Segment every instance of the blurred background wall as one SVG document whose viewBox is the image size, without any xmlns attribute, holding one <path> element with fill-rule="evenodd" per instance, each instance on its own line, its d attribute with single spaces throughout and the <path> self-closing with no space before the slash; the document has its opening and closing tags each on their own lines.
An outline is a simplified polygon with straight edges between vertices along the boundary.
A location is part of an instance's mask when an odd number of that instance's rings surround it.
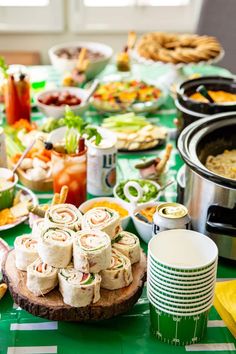
<svg viewBox="0 0 236 354">
<path fill-rule="evenodd" d="M 235 26 L 236 0 L 105 0 L 0 0 L 0 51 L 15 51 L 22 50 L 39 52 L 41 63 L 48 64 L 49 60 L 47 52 L 50 47 L 59 43 L 77 40 L 94 41 L 103 42 L 112 46 L 118 52 L 125 44 L 128 30 L 135 30 L 140 34 L 149 31 L 170 31 L 214 35 L 219 39 L 226 50 L 226 54 L 220 65 L 224 66 L 230 70 L 236 73 L 236 35 Z"/>
</svg>

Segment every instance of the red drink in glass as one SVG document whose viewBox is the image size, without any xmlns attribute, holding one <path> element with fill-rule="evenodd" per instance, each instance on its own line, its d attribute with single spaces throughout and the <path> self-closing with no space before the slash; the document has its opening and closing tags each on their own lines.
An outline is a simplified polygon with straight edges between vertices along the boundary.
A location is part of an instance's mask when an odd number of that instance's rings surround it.
<svg viewBox="0 0 236 354">
<path fill-rule="evenodd" d="M 81 204 L 86 201 L 87 187 L 87 149 L 79 153 L 71 154 L 59 153 L 55 151 L 52 151 L 52 168 L 53 184 L 53 188 L 55 193 L 59 193 L 63 185 L 65 185 L 69 187 L 66 203 L 70 203 L 78 207 Z"/>
</svg>

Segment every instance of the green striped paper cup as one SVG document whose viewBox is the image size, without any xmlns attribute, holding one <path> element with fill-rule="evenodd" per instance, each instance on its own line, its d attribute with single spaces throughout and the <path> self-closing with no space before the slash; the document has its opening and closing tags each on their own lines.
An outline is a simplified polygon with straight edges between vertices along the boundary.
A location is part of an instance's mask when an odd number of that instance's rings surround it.
<svg viewBox="0 0 236 354">
<path fill-rule="evenodd" d="M 212 304 L 214 296 L 214 291 L 209 294 L 204 298 L 195 300 L 193 299 L 187 299 L 189 300 L 184 299 L 180 302 L 179 300 L 172 298 L 167 298 L 161 295 L 154 292 L 150 286 L 148 289 L 148 293 L 152 298 L 156 305 L 161 304 L 164 308 L 168 307 L 173 309 L 174 307 L 176 311 L 181 311 L 188 312 L 184 310 L 192 310 L 190 311 L 197 309 L 201 310 L 203 308 Z"/>
<path fill-rule="evenodd" d="M 210 297 L 213 293 L 214 295 L 214 289 L 208 289 L 203 292 L 201 292 L 194 294 L 187 294 L 187 296 L 183 293 L 184 294 L 177 294 L 171 293 L 167 291 L 162 291 L 164 290 L 157 288 L 154 284 L 150 283 L 149 282 L 148 287 L 156 296 L 167 300 L 171 302 L 178 302 L 182 303 L 187 302 L 185 303 L 192 302 L 196 302 L 204 300 L 204 299 Z"/>
<path fill-rule="evenodd" d="M 158 300 L 151 294 L 149 290 L 147 292 L 148 299 L 152 302 L 152 304 L 164 310 L 165 311 L 169 311 L 172 313 L 177 313 L 182 315 L 187 314 L 189 314 L 198 313 L 210 308 L 212 305 L 213 300 L 211 299 L 200 305 L 192 306 L 177 306 Z"/>
<path fill-rule="evenodd" d="M 184 282 L 173 280 L 162 276 L 154 272 L 153 271 L 152 269 L 148 269 L 148 279 L 151 278 L 153 282 L 158 282 L 166 286 L 167 287 L 183 290 L 192 290 L 202 288 L 210 284 L 216 280 L 216 271 L 213 273 L 207 278 L 203 280 L 198 280 L 194 281 Z"/>
<path fill-rule="evenodd" d="M 162 279 L 166 279 L 166 281 L 172 282 L 174 283 L 186 285 L 191 284 L 197 284 L 195 285 L 202 283 L 207 282 L 209 278 L 213 277 L 216 273 L 217 268 L 216 267 L 214 268 L 210 271 L 200 276 L 192 277 L 170 276 L 158 270 L 149 262 L 148 265 L 148 267 L 155 278 L 156 277 Z"/>
<path fill-rule="evenodd" d="M 191 295 L 195 296 L 211 289 L 214 289 L 215 285 L 215 281 L 206 285 L 198 288 L 192 288 L 181 287 L 177 288 L 175 287 L 171 287 L 167 284 L 164 283 L 159 280 L 151 280 L 149 275 L 148 278 L 147 285 L 152 284 L 152 286 L 154 286 L 158 289 L 162 290 L 174 295 Z"/>
<path fill-rule="evenodd" d="M 150 309 L 151 331 L 156 338 L 161 341 L 165 343 L 171 344 L 177 346 L 181 346 L 193 344 L 198 342 L 204 338 L 206 332 L 209 309 L 198 314 L 188 315 L 177 315 L 171 314 L 161 309 L 154 305 L 150 301 Z"/>
<path fill-rule="evenodd" d="M 150 257 L 150 258 L 153 264 L 162 271 L 166 273 L 171 275 L 175 275 L 185 277 L 189 277 L 203 274 L 215 267 L 217 263 L 218 258 L 215 259 L 212 263 L 205 267 L 196 269 L 185 269 L 169 267 L 164 265 L 160 262 L 157 261 L 151 252 L 149 253 Z"/>
<path fill-rule="evenodd" d="M 217 266 L 217 259 L 208 267 L 207 267 L 196 272 L 189 272 L 183 271 L 177 270 L 179 271 L 170 270 L 169 268 L 165 267 L 164 267 L 154 259 L 151 253 L 149 253 L 149 262 L 157 271 L 165 274 L 170 277 L 174 277 L 184 279 L 189 279 L 197 277 L 204 277 L 205 274 L 214 270 Z"/>
<path fill-rule="evenodd" d="M 160 232 L 150 240 L 148 247 L 148 257 L 151 257 L 154 262 L 160 267 L 167 272 L 171 272 L 185 274 L 197 273 L 200 274 L 213 266 L 217 259 L 218 255 L 218 250 L 214 242 L 209 237 L 194 231 L 188 230 L 177 229 L 173 230 L 168 230 Z"/>
</svg>

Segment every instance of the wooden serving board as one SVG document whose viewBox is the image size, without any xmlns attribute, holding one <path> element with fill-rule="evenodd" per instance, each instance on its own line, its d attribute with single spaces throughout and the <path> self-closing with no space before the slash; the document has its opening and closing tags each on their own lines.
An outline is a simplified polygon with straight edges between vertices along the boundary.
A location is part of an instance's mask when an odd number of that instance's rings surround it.
<svg viewBox="0 0 236 354">
<path fill-rule="evenodd" d="M 101 289 L 101 298 L 97 303 L 84 307 L 79 308 L 70 306 L 65 304 L 59 291 L 57 288 L 44 296 L 38 297 L 31 293 L 26 286 L 26 272 L 17 270 L 15 266 L 15 259 L 14 250 L 8 251 L 8 253 L 3 264 L 2 271 L 4 280 L 8 286 L 15 303 L 23 309 L 34 315 L 46 318 L 52 320 L 85 322 L 103 320 L 119 315 L 130 310 L 133 305 L 137 302 L 142 293 L 143 286 L 146 279 L 146 257 L 143 251 L 141 253 L 141 257 L 140 261 L 132 266 L 133 282 L 127 287 L 113 291 L 109 290 Z"/>
</svg>

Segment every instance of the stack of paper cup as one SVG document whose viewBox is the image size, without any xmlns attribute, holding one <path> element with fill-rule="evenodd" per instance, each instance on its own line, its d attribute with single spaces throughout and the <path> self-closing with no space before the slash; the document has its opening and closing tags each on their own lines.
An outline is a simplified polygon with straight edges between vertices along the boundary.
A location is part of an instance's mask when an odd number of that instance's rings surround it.
<svg viewBox="0 0 236 354">
<path fill-rule="evenodd" d="M 149 243 L 148 252 L 148 267 L 147 290 L 150 307 L 151 330 L 158 339 L 164 342 L 175 345 L 187 345 L 195 343 L 202 339 L 205 335 L 209 310 L 212 305 L 213 301 L 217 267 L 218 250 L 214 242 L 208 237 L 194 231 L 177 229 L 160 232 L 157 236 L 153 237 Z"/>
</svg>

